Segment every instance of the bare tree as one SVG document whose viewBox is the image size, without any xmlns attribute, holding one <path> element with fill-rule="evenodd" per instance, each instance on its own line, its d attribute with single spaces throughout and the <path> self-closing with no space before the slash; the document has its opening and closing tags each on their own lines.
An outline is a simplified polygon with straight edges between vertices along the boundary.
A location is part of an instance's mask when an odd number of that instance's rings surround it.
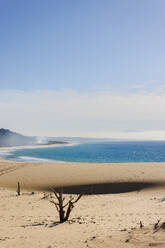
<svg viewBox="0 0 165 248">
<path fill-rule="evenodd" d="M 58 210 L 60 221 L 60 223 L 62 223 L 68 220 L 71 212 L 74 207 L 74 204 L 79 201 L 82 196 L 82 194 L 77 195 L 76 197 L 74 196 L 75 197 L 70 196 L 70 198 L 64 205 L 65 198 L 63 196 L 63 189 L 61 188 L 59 192 L 55 192 L 57 191 L 53 188 L 50 189 L 53 191 L 54 195 L 57 200 L 58 201 L 52 200 L 49 201 L 54 204 L 56 208 L 57 212 Z"/>
</svg>

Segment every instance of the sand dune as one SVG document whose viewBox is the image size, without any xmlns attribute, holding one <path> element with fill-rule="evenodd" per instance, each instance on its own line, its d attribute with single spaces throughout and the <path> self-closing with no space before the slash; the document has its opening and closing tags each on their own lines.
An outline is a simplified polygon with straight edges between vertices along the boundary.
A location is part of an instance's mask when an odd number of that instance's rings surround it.
<svg viewBox="0 0 165 248">
<path fill-rule="evenodd" d="M 165 163 L 147 163 L 125 164 L 92 164 L 74 163 L 46 164 L 19 163 L 7 161 L 0 161 L 0 193 L 1 197 L 0 206 L 0 213 L 1 217 L 0 228 L 0 247 L 31 247 L 50 248 L 57 247 L 61 248 L 66 247 L 133 247 L 165 247 L 164 230 L 153 233 L 153 228 L 158 219 L 165 222 Z M 55 187 L 57 191 L 61 186 L 66 195 L 83 193 L 87 195 L 80 199 L 72 213 L 69 221 L 63 224 L 59 224 L 58 215 L 54 207 L 45 196 L 44 193 L 50 191 L 50 187 Z M 22 193 L 20 197 L 16 196 L 17 181 L 20 182 Z M 140 229 L 140 220 L 144 227 Z M 30 193 L 34 190 L 34 194 Z"/>
<path fill-rule="evenodd" d="M 137 163 L 109 164 L 75 163 L 34 163 L 8 162 L 3 161 L 0 166 L 0 171 L 2 170 L 3 174 L 0 181 L 0 186 L 4 186 L 8 188 L 12 188 L 16 187 L 18 180 L 24 189 L 41 190 L 50 190 L 50 187 L 72 186 L 77 185 L 77 186 L 84 185 L 99 184 L 112 183 L 116 183 L 116 187 L 120 187 L 119 183 L 125 183 L 125 185 L 121 184 L 121 188 L 128 187 L 128 192 L 133 185 L 137 191 L 140 186 L 143 187 L 152 186 L 161 184 L 163 185 L 165 181 L 165 163 Z M 120 189 L 119 191 L 115 193 L 120 193 Z M 109 191 L 110 194 L 114 192 Z M 132 186 L 130 184 L 132 181 Z M 10 171 L 10 174 L 7 173 Z"/>
</svg>

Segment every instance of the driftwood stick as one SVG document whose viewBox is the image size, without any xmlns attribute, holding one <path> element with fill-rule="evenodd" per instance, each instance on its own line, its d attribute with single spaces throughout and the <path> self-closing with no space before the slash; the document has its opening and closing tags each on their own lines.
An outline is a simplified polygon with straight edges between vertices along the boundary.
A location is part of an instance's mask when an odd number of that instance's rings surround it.
<svg viewBox="0 0 165 248">
<path fill-rule="evenodd" d="M 20 187 L 20 183 L 18 181 L 17 186 L 17 195 L 20 196 L 20 190 L 21 192 Z"/>
</svg>

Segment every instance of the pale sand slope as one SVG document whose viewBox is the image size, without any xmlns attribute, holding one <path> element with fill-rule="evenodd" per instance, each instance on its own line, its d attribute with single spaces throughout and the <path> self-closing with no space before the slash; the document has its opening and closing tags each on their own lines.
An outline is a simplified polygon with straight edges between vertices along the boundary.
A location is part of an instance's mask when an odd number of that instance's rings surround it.
<svg viewBox="0 0 165 248">
<path fill-rule="evenodd" d="M 2 161 L 0 163 L 0 194 L 1 198 L 0 205 L 0 247 L 21 248 L 39 248 L 89 247 L 93 248 L 98 247 L 102 248 L 107 247 L 123 248 L 128 247 L 165 247 L 165 232 L 161 231 L 153 233 L 153 226 L 158 219 L 165 222 L 165 163 L 147 163 L 125 164 L 82 164 L 78 163 L 42 164 L 33 164 Z M 94 193 L 93 195 L 85 196 L 78 202 L 71 214 L 70 221 L 62 224 L 58 224 L 58 214 L 55 209 L 54 205 L 50 203 L 48 199 L 41 199 L 44 195 L 43 191 L 48 191 L 50 187 L 58 187 L 63 186 L 66 193 L 75 193 L 90 192 Z M 18 180 L 21 183 L 22 195 L 18 197 L 15 192 Z M 138 223 L 142 221 L 144 228 L 140 229 Z M 30 191 L 35 191 L 35 195 L 31 195 Z"/>
</svg>

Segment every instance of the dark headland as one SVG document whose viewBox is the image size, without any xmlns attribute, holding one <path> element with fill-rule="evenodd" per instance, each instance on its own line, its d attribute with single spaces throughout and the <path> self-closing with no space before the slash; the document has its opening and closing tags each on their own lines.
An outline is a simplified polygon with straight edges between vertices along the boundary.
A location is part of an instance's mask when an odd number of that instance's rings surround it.
<svg viewBox="0 0 165 248">
<path fill-rule="evenodd" d="M 11 131 L 7 129 L 1 128 L 0 131 L 0 147 L 4 147 L 19 146 L 39 145 L 45 145 L 62 144 L 68 144 L 68 142 L 60 141 L 56 141 L 55 138 L 47 138 L 49 139 L 44 138 L 42 142 L 39 142 L 40 139 L 38 137 L 34 136 L 25 136 L 21 134 L 14 132 Z"/>
</svg>

